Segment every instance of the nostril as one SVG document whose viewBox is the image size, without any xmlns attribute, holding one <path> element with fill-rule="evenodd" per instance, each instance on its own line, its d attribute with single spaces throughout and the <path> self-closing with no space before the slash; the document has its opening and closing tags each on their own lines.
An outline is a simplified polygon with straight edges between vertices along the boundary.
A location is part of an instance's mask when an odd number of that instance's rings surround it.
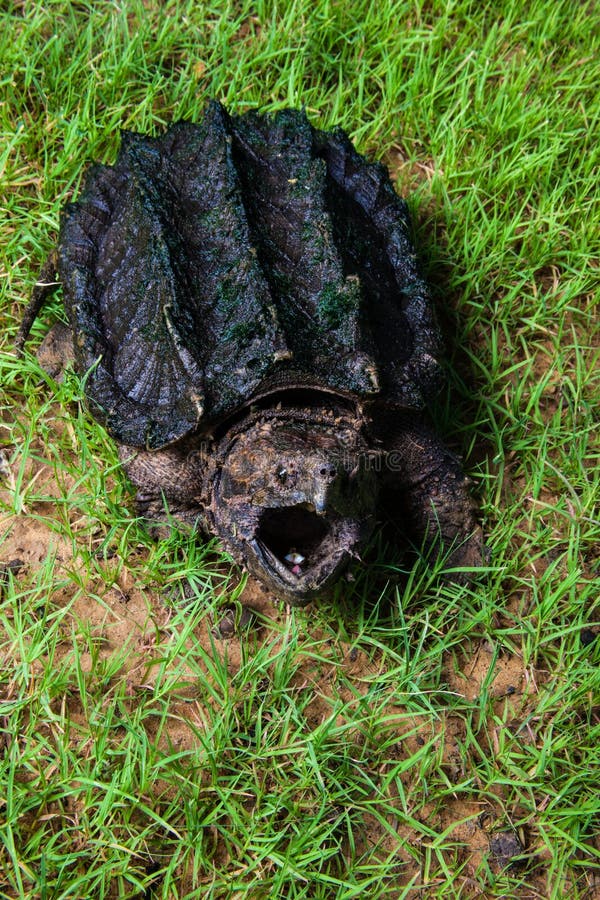
<svg viewBox="0 0 600 900">
<path fill-rule="evenodd" d="M 332 479 L 336 476 L 336 469 L 333 467 L 328 467 L 322 466 L 318 473 L 323 477 L 328 477 Z"/>
</svg>

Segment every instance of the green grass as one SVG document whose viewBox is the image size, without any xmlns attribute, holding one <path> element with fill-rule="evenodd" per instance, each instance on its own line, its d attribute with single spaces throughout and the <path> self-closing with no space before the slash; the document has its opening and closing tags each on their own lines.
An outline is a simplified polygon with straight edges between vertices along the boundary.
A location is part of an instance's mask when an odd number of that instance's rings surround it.
<svg viewBox="0 0 600 900">
<path fill-rule="evenodd" d="M 23 569 L 4 573 L 0 593 L 0 898 L 203 898 L 506 897 L 593 900 L 600 890 L 600 628 L 598 350 L 600 42 L 595 4 L 558 2 L 314 2 L 16 2 L 0 12 L 0 93 L 2 200 L 0 380 L 0 562 L 23 558 Z M 38 269 L 56 239 L 60 212 L 91 160 L 113 161 L 121 128 L 157 133 L 174 118 L 198 119 L 211 96 L 237 111 L 304 105 L 318 127 L 344 126 L 361 150 L 387 163 L 414 212 L 416 241 L 447 338 L 449 386 L 434 411 L 442 434 L 468 460 L 491 553 L 489 573 L 471 587 L 447 586 L 423 560 L 399 561 L 382 536 L 353 584 L 340 584 L 334 599 L 297 612 L 268 606 L 261 627 L 224 642 L 211 634 L 222 603 L 236 602 L 244 583 L 215 545 L 203 546 L 182 533 L 155 544 L 135 518 L 113 445 L 85 410 L 81 383 L 72 375 L 57 387 L 30 356 L 17 361 L 11 343 Z M 489 837 L 501 830 L 516 833 L 524 848 L 520 864 L 502 865 L 490 854 Z M 61 306 L 58 297 L 33 330 L 32 351 Z"/>
</svg>

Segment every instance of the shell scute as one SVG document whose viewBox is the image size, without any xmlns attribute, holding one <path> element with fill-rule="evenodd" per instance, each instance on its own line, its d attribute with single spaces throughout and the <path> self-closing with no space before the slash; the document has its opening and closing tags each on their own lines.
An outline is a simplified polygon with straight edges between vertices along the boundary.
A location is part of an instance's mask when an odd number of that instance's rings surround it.
<svg viewBox="0 0 600 900">
<path fill-rule="evenodd" d="M 438 340 L 426 286 L 417 272 L 407 205 L 395 194 L 385 169 L 360 157 L 343 131 L 323 132 L 313 129 L 302 110 L 286 110 L 271 116 L 250 113 L 232 118 L 218 103 L 211 103 L 200 124 L 176 123 L 157 139 L 125 132 L 115 166 L 93 166 L 79 200 L 65 208 L 61 226 L 59 265 L 80 371 L 89 371 L 85 392 L 115 439 L 133 447 L 161 448 L 200 428 L 207 428 L 279 384 L 308 384 L 366 401 L 375 397 L 404 407 L 418 407 L 436 385 Z"/>
</svg>

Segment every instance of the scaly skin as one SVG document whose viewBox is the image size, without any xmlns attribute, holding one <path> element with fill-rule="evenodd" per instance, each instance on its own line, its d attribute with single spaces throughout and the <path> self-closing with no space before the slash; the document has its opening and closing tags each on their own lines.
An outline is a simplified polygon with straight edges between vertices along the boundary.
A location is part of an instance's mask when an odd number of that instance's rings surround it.
<svg viewBox="0 0 600 900">
<path fill-rule="evenodd" d="M 446 567 L 469 570 L 483 565 L 483 538 L 481 529 L 476 520 L 474 503 L 469 492 L 469 479 L 465 477 L 459 460 L 426 425 L 412 417 L 400 418 L 395 428 L 389 427 L 386 434 L 386 449 L 382 476 L 383 484 L 382 493 L 395 492 L 397 501 L 407 521 L 408 533 L 431 554 L 447 554 Z M 467 573 L 456 572 L 453 580 L 465 580 Z"/>
</svg>

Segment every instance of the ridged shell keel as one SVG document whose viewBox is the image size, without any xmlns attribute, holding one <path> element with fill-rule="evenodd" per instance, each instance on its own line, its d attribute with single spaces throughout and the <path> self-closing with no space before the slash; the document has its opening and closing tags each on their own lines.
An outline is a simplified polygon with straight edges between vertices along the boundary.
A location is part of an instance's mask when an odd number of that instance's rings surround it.
<svg viewBox="0 0 600 900">
<path fill-rule="evenodd" d="M 161 448 L 199 429 L 209 428 L 267 392 L 302 384 L 356 398 L 359 403 L 378 398 L 405 408 L 419 408 L 438 384 L 438 336 L 432 320 L 426 286 L 417 272 L 406 205 L 394 192 L 385 169 L 359 156 L 344 133 L 314 130 L 301 110 L 286 110 L 271 116 L 250 113 L 233 118 L 217 103 L 210 104 L 200 124 L 178 122 L 157 138 L 125 133 L 116 164 L 90 169 L 80 200 L 66 208 L 61 225 L 59 268 L 81 373 L 89 371 L 85 389 L 96 413 L 116 440 L 132 447 Z"/>
</svg>

